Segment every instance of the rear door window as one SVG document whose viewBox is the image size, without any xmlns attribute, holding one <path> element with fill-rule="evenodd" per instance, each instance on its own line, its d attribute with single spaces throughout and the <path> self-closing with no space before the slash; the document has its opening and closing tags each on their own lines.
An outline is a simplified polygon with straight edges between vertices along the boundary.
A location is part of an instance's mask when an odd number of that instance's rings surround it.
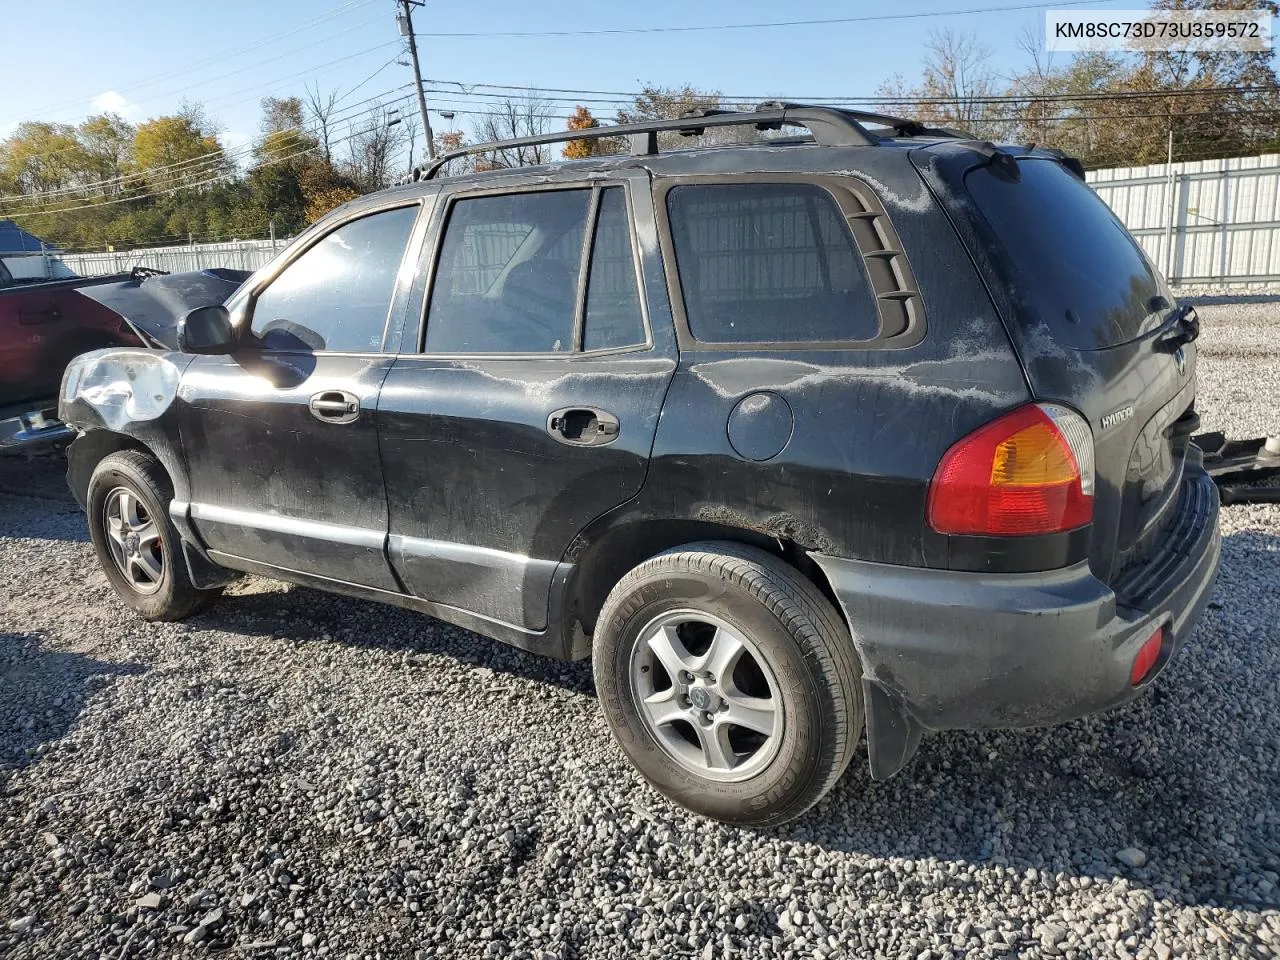
<svg viewBox="0 0 1280 960">
<path fill-rule="evenodd" d="M 1168 304 L 1161 301 L 1162 285 L 1147 257 L 1104 202 L 1088 186 L 1052 159 L 1024 158 L 1018 161 L 1019 178 L 1005 177 L 985 166 L 970 171 L 965 178 L 967 189 L 993 231 L 1009 267 L 1011 282 L 1016 282 L 1034 303 L 1036 318 L 1047 324 L 1056 341 L 1076 348 L 1095 349 L 1126 343 L 1158 325 Z"/>
<path fill-rule="evenodd" d="M 429 353 L 552 353 L 573 351 L 582 252 L 591 197 L 590 189 L 571 189 L 458 199 L 450 212 L 438 261 L 428 312 L 425 350 Z"/>
<path fill-rule="evenodd" d="M 688 325 L 694 338 L 704 343 L 831 342 L 872 340 L 879 332 L 880 318 L 864 264 L 841 210 L 830 193 L 816 185 L 801 183 L 743 183 L 739 184 L 675 186 L 667 192 L 667 208 Z"/>
</svg>

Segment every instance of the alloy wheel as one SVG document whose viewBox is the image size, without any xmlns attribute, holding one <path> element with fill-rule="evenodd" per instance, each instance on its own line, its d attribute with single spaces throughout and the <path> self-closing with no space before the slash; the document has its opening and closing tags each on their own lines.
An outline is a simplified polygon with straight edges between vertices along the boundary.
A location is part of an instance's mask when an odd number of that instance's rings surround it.
<svg viewBox="0 0 1280 960">
<path fill-rule="evenodd" d="M 741 781 L 760 773 L 776 755 L 783 731 L 783 707 L 779 686 L 769 664 L 746 635 L 721 619 L 701 611 L 682 610 L 666 613 L 647 624 L 638 634 L 630 658 L 630 684 L 639 714 L 650 734 L 674 761 L 692 773 L 715 781 Z"/>
<path fill-rule="evenodd" d="M 131 588 L 141 594 L 153 594 L 161 585 L 166 561 L 161 533 L 158 523 L 138 496 L 132 489 L 122 486 L 112 489 L 106 496 L 103 507 L 104 531 L 109 549 L 116 566 Z"/>
</svg>

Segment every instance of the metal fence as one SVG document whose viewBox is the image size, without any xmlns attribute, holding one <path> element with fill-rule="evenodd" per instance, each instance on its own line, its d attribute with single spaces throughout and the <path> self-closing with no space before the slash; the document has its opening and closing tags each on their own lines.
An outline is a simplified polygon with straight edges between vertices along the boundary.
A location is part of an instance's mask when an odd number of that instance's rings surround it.
<svg viewBox="0 0 1280 960">
<path fill-rule="evenodd" d="M 287 241 L 281 240 L 250 240 L 217 243 L 162 247 L 98 253 L 64 254 L 60 257 L 74 272 L 82 276 L 92 276 L 124 272 L 136 266 L 144 266 L 171 272 L 191 271 L 215 267 L 249 270 L 255 270 L 267 263 Z"/>
<path fill-rule="evenodd" d="M 1260 156 L 1089 171 L 1087 181 L 1117 214 L 1172 283 L 1182 286 L 1202 285 L 1242 287 L 1280 283 L 1280 153 Z"/>
</svg>

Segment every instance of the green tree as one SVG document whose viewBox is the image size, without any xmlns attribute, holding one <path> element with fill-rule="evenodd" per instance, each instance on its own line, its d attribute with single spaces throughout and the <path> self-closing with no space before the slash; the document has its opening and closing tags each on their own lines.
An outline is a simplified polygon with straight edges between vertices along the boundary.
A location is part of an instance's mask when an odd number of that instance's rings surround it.
<svg viewBox="0 0 1280 960">
<path fill-rule="evenodd" d="M 77 127 L 77 137 L 83 150 L 84 164 L 84 173 L 94 181 L 105 185 L 100 192 L 106 195 L 114 195 L 120 193 L 122 176 L 133 164 L 133 152 L 136 130 L 132 125 L 116 114 L 106 113 L 87 118 Z"/>
<path fill-rule="evenodd" d="M 19 125 L 12 135 L 0 144 L 0 177 L 10 185 L 8 189 L 40 199 L 40 195 L 73 186 L 84 180 L 87 163 L 84 150 L 74 127 L 66 124 L 29 121 Z"/>
<path fill-rule="evenodd" d="M 202 127 L 197 119 L 184 113 L 148 120 L 137 127 L 134 139 L 133 154 L 134 172 L 150 188 L 165 188 L 195 184 L 226 173 L 228 166 L 226 155 L 215 133 Z"/>
</svg>

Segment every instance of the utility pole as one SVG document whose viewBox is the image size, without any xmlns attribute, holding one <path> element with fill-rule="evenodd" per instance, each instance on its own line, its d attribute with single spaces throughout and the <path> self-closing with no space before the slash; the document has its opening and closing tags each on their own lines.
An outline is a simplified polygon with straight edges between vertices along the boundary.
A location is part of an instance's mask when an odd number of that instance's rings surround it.
<svg viewBox="0 0 1280 960">
<path fill-rule="evenodd" d="M 422 85 L 421 73 L 411 15 L 412 6 L 423 5 L 424 0 L 397 0 L 403 11 L 399 17 L 401 33 L 407 37 L 414 79 L 415 89 L 427 144 L 428 155 L 431 160 L 436 159 L 436 153 L 431 125 Z"/>
<path fill-rule="evenodd" d="M 1170 116 L 1167 137 L 1167 192 L 1168 206 L 1165 235 L 1166 255 L 1165 274 L 1166 278 L 1172 278 L 1176 262 L 1175 252 L 1176 232 L 1176 191 L 1177 183 L 1174 172 L 1173 161 L 1174 140 L 1172 126 L 1172 121 Z"/>
</svg>

